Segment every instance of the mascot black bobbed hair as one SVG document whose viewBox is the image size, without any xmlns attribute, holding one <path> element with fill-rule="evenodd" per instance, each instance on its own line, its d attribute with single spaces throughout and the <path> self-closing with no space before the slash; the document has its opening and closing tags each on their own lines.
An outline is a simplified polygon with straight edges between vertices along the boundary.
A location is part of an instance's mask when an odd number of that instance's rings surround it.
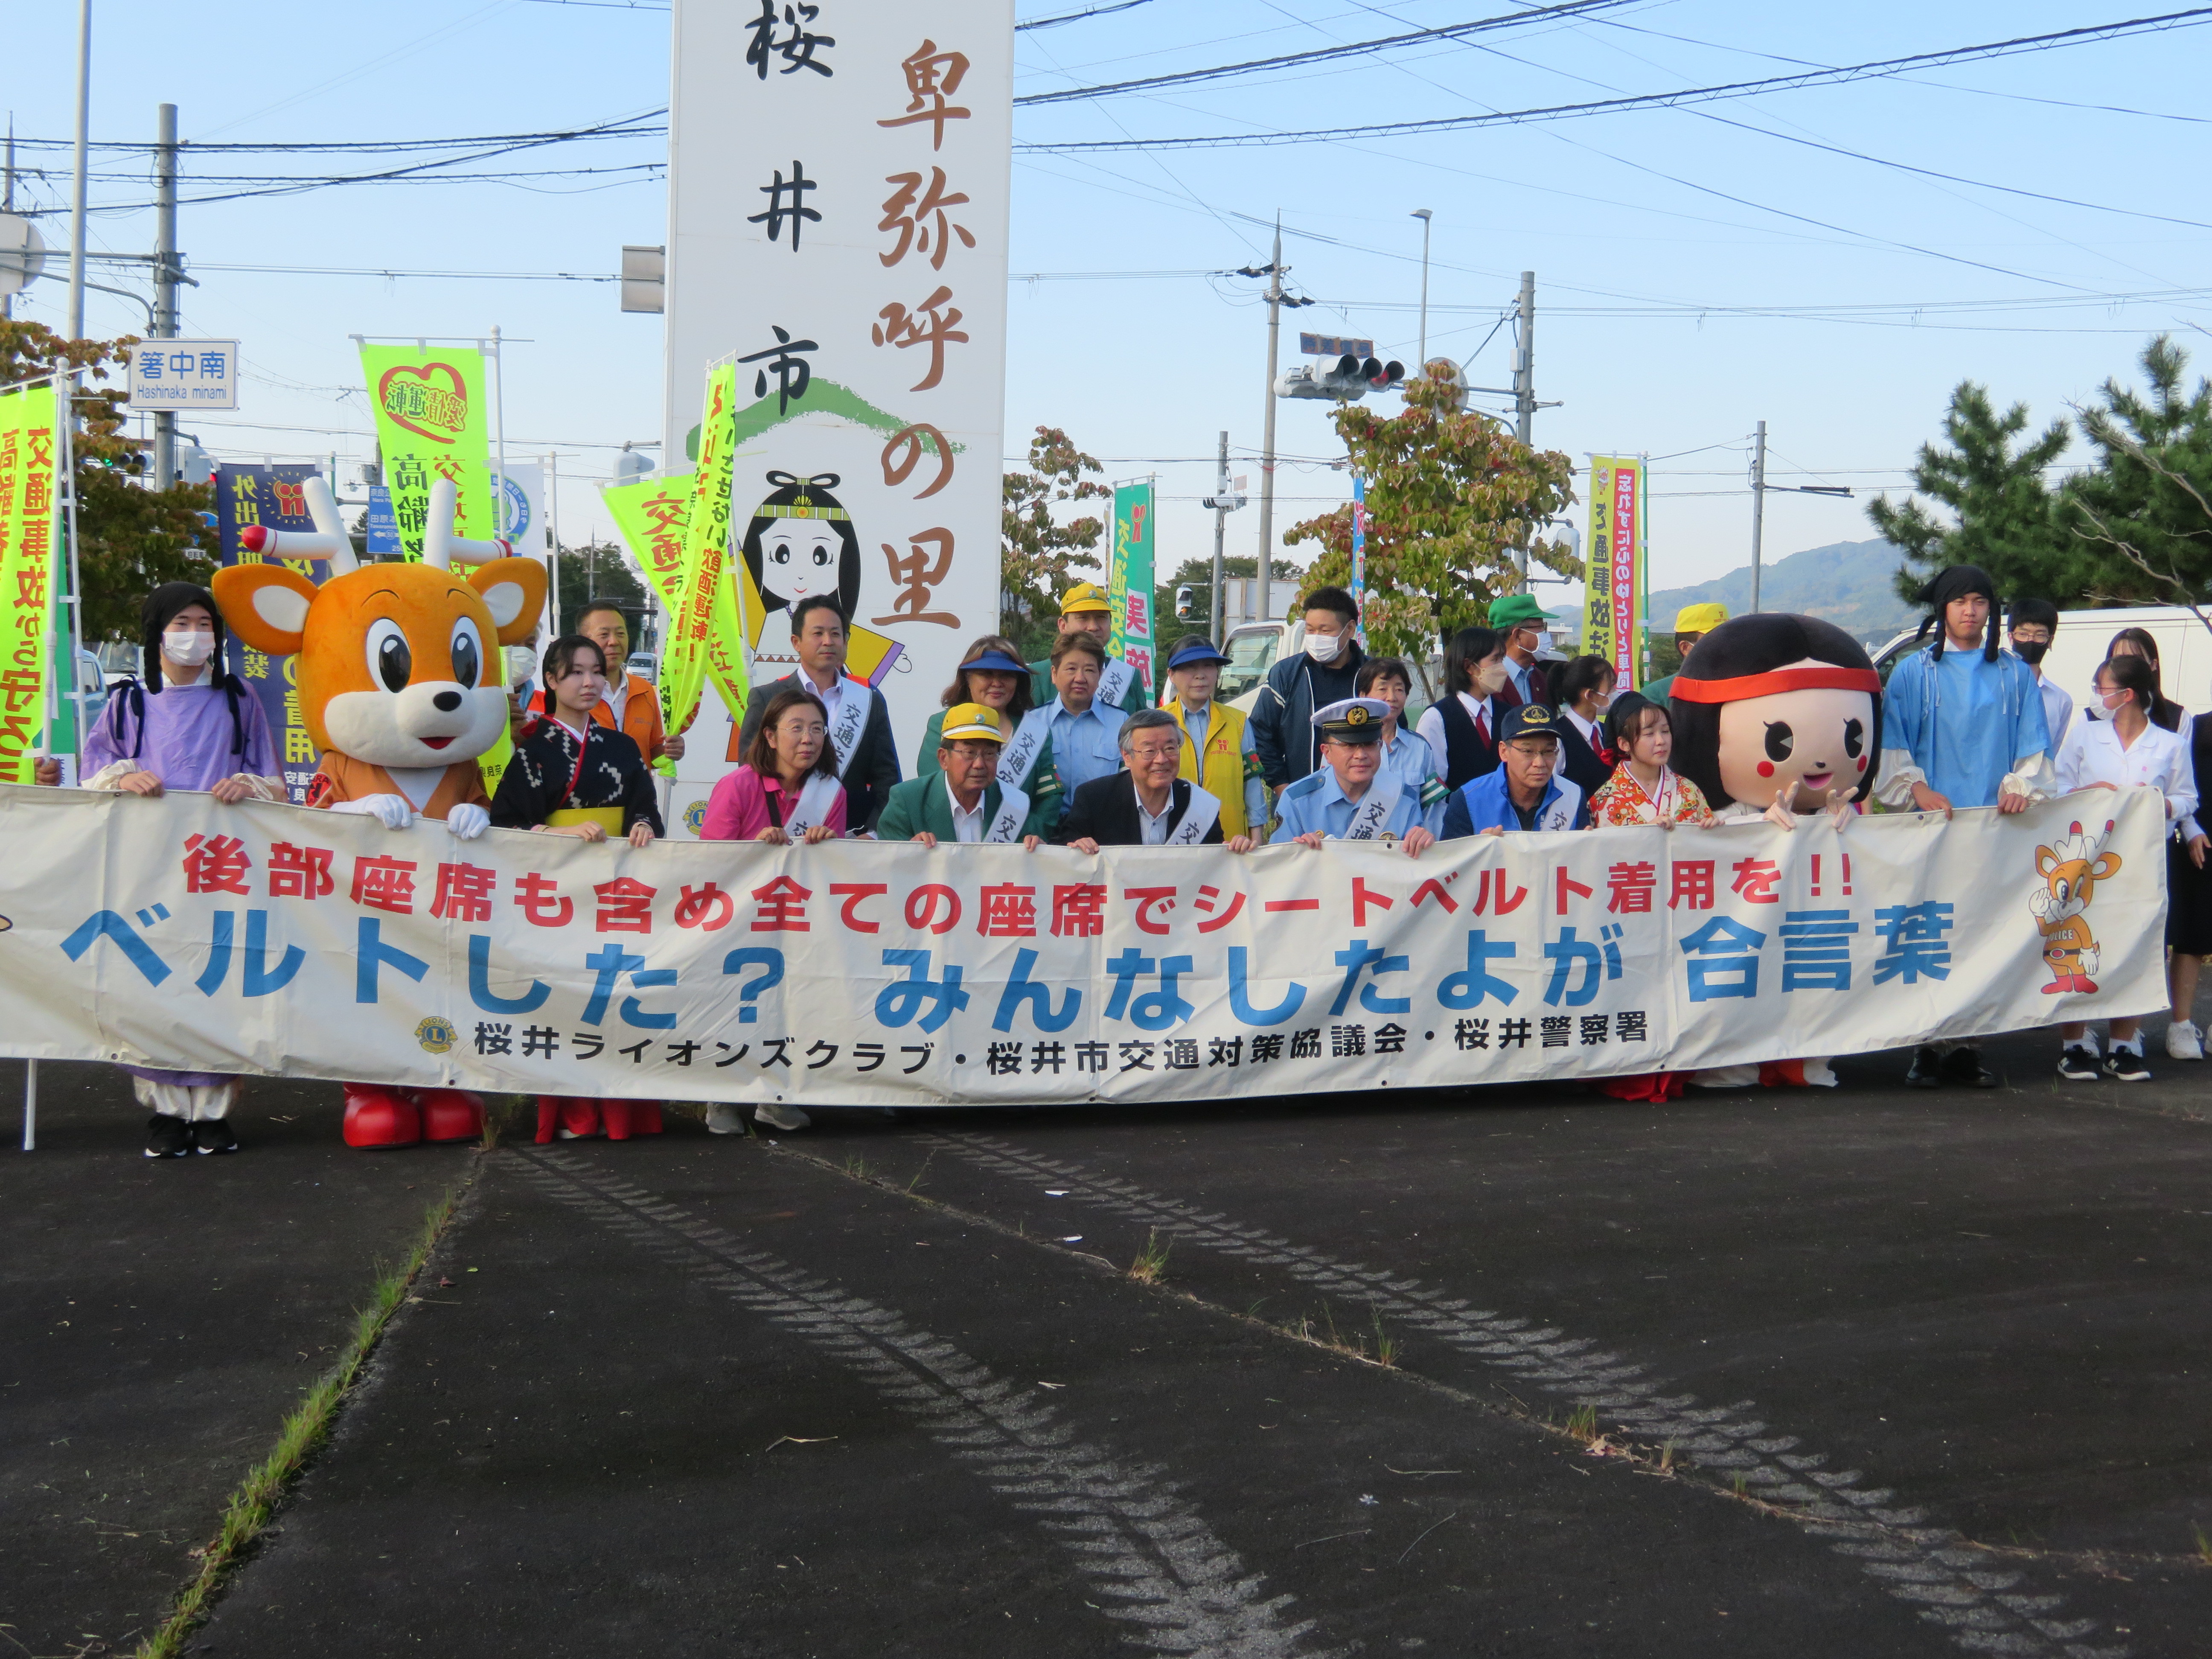
<svg viewBox="0 0 2212 1659">
<path fill-rule="evenodd" d="M 1759 612 L 1730 619 L 1705 635 L 1678 672 L 1670 693 L 1674 769 L 1697 785 L 1717 811 L 1742 801 L 1764 807 L 1782 790 L 1800 791 L 1817 799 L 1841 793 L 1863 800 L 1873 787 L 1881 754 L 1881 681 L 1864 648 L 1842 629 L 1814 617 Z"/>
<path fill-rule="evenodd" d="M 849 623 L 857 608 L 861 579 L 860 546 L 849 513 L 830 492 L 840 484 L 839 474 L 826 473 L 803 479 L 777 470 L 765 475 L 774 490 L 755 507 L 741 543 L 741 551 L 768 613 L 795 606 L 800 599 L 825 594 L 836 600 L 841 616 Z"/>
</svg>

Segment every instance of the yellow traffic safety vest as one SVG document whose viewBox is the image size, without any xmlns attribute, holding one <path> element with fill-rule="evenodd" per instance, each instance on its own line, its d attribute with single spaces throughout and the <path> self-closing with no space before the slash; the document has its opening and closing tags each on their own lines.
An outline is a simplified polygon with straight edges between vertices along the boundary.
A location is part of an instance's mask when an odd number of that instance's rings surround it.
<svg viewBox="0 0 2212 1659">
<path fill-rule="evenodd" d="M 1179 775 L 1214 796 L 1220 804 L 1219 822 L 1224 839 L 1249 832 L 1245 809 L 1245 768 L 1243 742 L 1247 717 L 1243 712 L 1218 701 L 1211 705 L 1204 755 L 1198 754 L 1184 726 L 1184 712 L 1178 701 L 1170 700 L 1163 705 L 1174 717 L 1184 733 Z"/>
</svg>

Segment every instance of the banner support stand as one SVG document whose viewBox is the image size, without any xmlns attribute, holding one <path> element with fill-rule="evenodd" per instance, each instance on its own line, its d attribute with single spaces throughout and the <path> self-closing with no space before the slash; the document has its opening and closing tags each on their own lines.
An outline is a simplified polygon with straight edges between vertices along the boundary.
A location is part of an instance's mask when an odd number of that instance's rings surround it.
<svg viewBox="0 0 2212 1659">
<path fill-rule="evenodd" d="M 35 1149 L 35 1132 L 38 1072 L 38 1060 L 29 1059 L 26 1063 L 26 1084 L 23 1105 L 23 1120 L 21 1151 L 28 1153 Z"/>
</svg>

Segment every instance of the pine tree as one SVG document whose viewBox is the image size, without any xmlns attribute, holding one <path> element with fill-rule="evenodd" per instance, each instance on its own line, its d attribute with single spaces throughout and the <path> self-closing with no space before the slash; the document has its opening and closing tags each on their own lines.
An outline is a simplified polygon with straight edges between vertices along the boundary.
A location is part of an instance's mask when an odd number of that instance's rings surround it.
<svg viewBox="0 0 2212 1659">
<path fill-rule="evenodd" d="M 2026 404 L 2016 404 L 1999 417 L 1984 386 L 1966 380 L 1955 388 L 1942 426 L 1948 447 L 1923 444 L 1913 471 L 1914 489 L 1948 510 L 1954 522 L 1947 524 L 1915 495 L 1897 504 L 1885 495 L 1869 504 L 1869 516 L 1881 534 L 1904 554 L 1906 562 L 1896 576 L 1899 594 L 1916 603 L 1927 580 L 1947 565 L 1978 564 L 1990 573 L 2002 594 L 2036 594 L 2063 605 L 2080 593 L 2086 562 L 2080 544 L 2058 523 L 2045 471 L 2065 451 L 2070 440 L 2067 422 L 2057 420 L 2029 442 L 2014 448 L 2030 418 Z"/>
<path fill-rule="evenodd" d="M 1333 417 L 1355 469 L 1367 480 L 1364 632 L 1372 650 L 1421 662 L 1456 629 L 1483 622 L 1491 603 L 1518 584 L 1514 550 L 1527 544 L 1534 562 L 1572 579 L 1583 575 L 1583 562 L 1561 544 L 1537 539 L 1537 532 L 1573 501 L 1571 460 L 1560 452 L 1536 452 L 1520 443 L 1495 418 L 1463 410 L 1458 388 L 1445 380 L 1424 377 L 1406 383 L 1404 411 L 1388 417 L 1361 404 L 1345 404 Z M 1348 585 L 1351 573 L 1352 507 L 1348 504 L 1290 528 L 1285 542 L 1316 541 L 1322 547 L 1297 588 L 1288 614 L 1296 616 L 1306 593 L 1322 585 Z"/>
<path fill-rule="evenodd" d="M 2108 380 L 2100 390 L 2101 407 L 2080 411 L 2081 429 L 2100 456 L 2100 465 L 2070 483 L 2060 495 L 2058 520 L 2069 527 L 2088 566 L 2081 596 L 2096 605 L 2197 604 L 2212 587 L 2212 389 L 2203 378 L 2191 394 L 2182 390 L 2188 357 L 2167 336 L 2159 336 L 2147 346 L 2139 362 L 2149 389 L 2146 397 Z"/>
</svg>

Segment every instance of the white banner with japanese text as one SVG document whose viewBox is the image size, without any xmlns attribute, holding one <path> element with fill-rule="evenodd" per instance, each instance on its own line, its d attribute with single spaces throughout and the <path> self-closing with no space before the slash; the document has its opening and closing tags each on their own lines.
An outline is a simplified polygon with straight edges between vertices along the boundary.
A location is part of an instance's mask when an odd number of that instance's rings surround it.
<svg viewBox="0 0 2212 1659">
<path fill-rule="evenodd" d="M 0 1054 L 195 1069 L 565 1094 L 854 1105 L 1176 1100 L 1632 1074 L 1839 1054 L 2163 1007 L 2164 819 L 2154 793 L 2089 792 L 2018 815 L 1879 816 L 1851 824 L 1512 835 L 1443 842 L 1413 860 L 1392 846 L 1074 851 L 839 842 L 786 848 L 742 842 L 612 845 L 499 830 L 464 843 L 435 821 L 392 832 L 370 817 L 179 793 L 158 798 L 0 787 Z"/>
<path fill-rule="evenodd" d="M 1008 202 L 1012 170 L 1012 0 L 822 0 L 799 6 L 676 0 L 673 18 L 663 469 L 674 474 L 696 462 L 700 390 L 711 365 L 734 363 L 736 396 L 726 576 L 759 684 L 793 672 L 792 608 L 824 592 L 836 599 L 851 626 L 849 672 L 888 692 L 900 754 L 910 755 L 969 641 L 998 629 Z"/>
</svg>

